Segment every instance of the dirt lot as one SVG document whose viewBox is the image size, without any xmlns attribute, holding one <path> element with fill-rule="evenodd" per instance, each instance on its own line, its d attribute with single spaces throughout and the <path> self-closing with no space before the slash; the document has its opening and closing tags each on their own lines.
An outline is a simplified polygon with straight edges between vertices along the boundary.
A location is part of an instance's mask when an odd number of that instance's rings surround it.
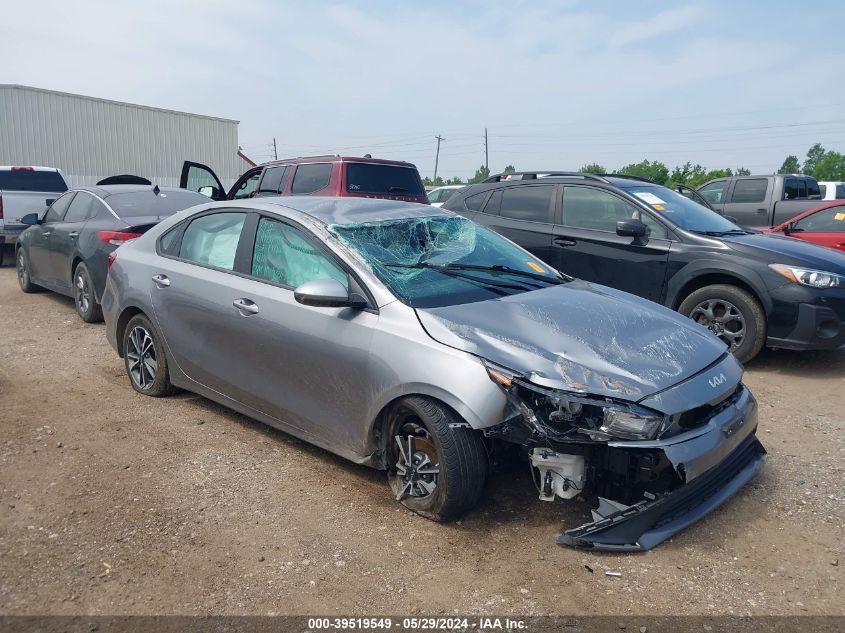
<svg viewBox="0 0 845 633">
<path fill-rule="evenodd" d="M 383 474 L 359 467 L 190 394 L 160 400 L 142 397 L 130 389 L 122 363 L 106 342 L 103 325 L 83 325 L 69 300 L 50 294 L 25 295 L 18 290 L 13 267 L 0 268 L 0 613 L 13 614 L 370 614 L 374 613 L 555 614 L 845 614 L 845 435 L 845 353 L 766 352 L 748 367 L 746 380 L 761 403 L 760 435 L 770 455 L 764 474 L 717 512 L 651 552 L 637 555 L 592 554 L 558 547 L 552 539 L 562 522 L 571 527 L 589 518 L 585 503 L 544 503 L 537 500 L 527 470 L 494 477 L 482 506 L 458 524 L 437 525 L 409 513 L 391 499 Z M 622 577 L 606 577 L 604 570 L 620 571 Z"/>
</svg>

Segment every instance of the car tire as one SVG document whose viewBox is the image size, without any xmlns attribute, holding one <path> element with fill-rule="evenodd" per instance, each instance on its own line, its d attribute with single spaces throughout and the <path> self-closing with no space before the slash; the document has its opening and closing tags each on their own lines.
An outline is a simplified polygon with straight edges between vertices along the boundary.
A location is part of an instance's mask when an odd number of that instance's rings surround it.
<svg viewBox="0 0 845 633">
<path fill-rule="evenodd" d="M 679 308 L 680 313 L 704 325 L 731 346 L 731 351 L 740 362 L 745 363 L 754 358 L 764 346 L 766 338 L 766 318 L 762 306 L 749 292 L 735 286 L 718 284 L 701 288 L 690 294 L 681 304 Z"/>
<path fill-rule="evenodd" d="M 487 455 L 481 437 L 448 408 L 433 399 L 422 397 L 411 397 L 402 400 L 392 409 L 388 421 L 388 481 L 395 496 L 405 507 L 431 520 L 444 521 L 455 519 L 473 508 L 482 496 L 488 471 Z"/>
<path fill-rule="evenodd" d="M 33 293 L 41 291 L 41 287 L 33 283 L 30 274 L 30 267 L 28 257 L 23 248 L 19 248 L 16 254 L 16 269 L 19 283 L 21 290 L 25 293 Z"/>
<path fill-rule="evenodd" d="M 74 271 L 73 280 L 73 296 L 77 313 L 84 322 L 89 323 L 101 322 L 103 319 L 102 309 L 96 298 L 96 295 L 90 273 L 84 263 L 79 263 Z"/>
<path fill-rule="evenodd" d="M 163 397 L 174 394 L 176 390 L 170 381 L 169 370 L 162 342 L 150 320 L 144 314 L 138 314 L 131 319 L 125 329 L 122 344 L 123 354 L 126 371 L 132 386 L 139 393 L 154 397 Z"/>
</svg>

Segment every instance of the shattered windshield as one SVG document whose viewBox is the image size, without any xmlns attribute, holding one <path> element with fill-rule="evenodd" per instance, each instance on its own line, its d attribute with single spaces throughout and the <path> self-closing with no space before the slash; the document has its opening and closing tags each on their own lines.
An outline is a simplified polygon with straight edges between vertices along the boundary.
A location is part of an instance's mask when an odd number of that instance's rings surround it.
<svg viewBox="0 0 845 633">
<path fill-rule="evenodd" d="M 377 222 L 332 225 L 330 229 L 340 240 L 361 258 L 401 301 L 412 307 L 427 308 L 481 301 L 538 289 L 565 281 L 554 270 L 495 233 L 463 217 L 439 215 Z"/>
</svg>

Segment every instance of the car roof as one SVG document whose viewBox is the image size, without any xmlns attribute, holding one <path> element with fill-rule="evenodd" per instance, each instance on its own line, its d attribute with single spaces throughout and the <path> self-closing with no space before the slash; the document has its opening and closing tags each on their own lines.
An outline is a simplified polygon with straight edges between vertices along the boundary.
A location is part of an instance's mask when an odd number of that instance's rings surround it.
<svg viewBox="0 0 845 633">
<path fill-rule="evenodd" d="M 267 167 L 305 163 L 337 163 L 348 162 L 392 165 L 406 167 L 417 168 L 411 163 L 401 161 L 368 157 L 341 156 L 339 155 L 321 155 L 319 156 L 297 157 L 275 160 L 263 163 L 258 167 Z"/>
<path fill-rule="evenodd" d="M 117 194 L 145 192 L 152 192 L 157 186 L 143 185 L 100 185 L 102 186 L 79 187 L 74 188 L 70 191 L 86 191 L 94 194 L 102 198 Z M 186 189 L 175 187 L 158 187 L 160 193 L 178 193 L 196 195 L 202 200 L 207 200 L 206 197 Z"/>
<path fill-rule="evenodd" d="M 281 206 L 305 214 L 326 225 L 377 222 L 424 217 L 453 216 L 451 212 L 428 205 L 410 202 L 355 197 L 285 196 L 283 197 L 263 197 L 250 200 L 251 204 L 261 203 Z"/>
</svg>

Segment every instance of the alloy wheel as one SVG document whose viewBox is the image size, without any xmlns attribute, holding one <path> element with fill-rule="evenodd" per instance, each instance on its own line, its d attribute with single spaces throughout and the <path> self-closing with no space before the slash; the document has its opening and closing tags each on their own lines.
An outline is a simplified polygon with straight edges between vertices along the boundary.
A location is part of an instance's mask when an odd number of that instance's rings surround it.
<svg viewBox="0 0 845 633">
<path fill-rule="evenodd" d="M 707 328 L 722 340 L 729 345 L 731 351 L 736 350 L 742 343 L 746 334 L 745 319 L 741 312 L 733 303 L 720 299 L 714 299 L 701 302 L 690 312 L 690 318 Z"/>
<path fill-rule="evenodd" d="M 80 312 L 84 314 L 88 312 L 91 301 L 91 293 L 90 286 L 87 275 L 82 272 L 82 270 L 79 270 L 76 275 L 75 290 L 75 298 L 77 306 Z"/>
<path fill-rule="evenodd" d="M 127 347 L 125 351 L 130 377 L 137 387 L 142 390 L 147 390 L 152 386 L 156 378 L 157 364 L 154 344 L 151 336 L 147 330 L 140 326 L 136 326 L 130 333 L 127 342 Z"/>
<path fill-rule="evenodd" d="M 17 263 L 17 273 L 20 285 L 23 289 L 28 285 L 29 277 L 28 272 L 26 266 L 26 260 L 22 249 L 18 254 Z"/>
<path fill-rule="evenodd" d="M 399 450 L 399 458 L 395 466 L 396 472 L 400 480 L 401 486 L 396 498 L 400 500 L 406 497 L 425 498 L 435 493 L 440 472 L 439 459 L 436 449 L 429 434 L 421 424 L 414 422 L 406 422 L 400 428 L 394 438 Z"/>
</svg>

